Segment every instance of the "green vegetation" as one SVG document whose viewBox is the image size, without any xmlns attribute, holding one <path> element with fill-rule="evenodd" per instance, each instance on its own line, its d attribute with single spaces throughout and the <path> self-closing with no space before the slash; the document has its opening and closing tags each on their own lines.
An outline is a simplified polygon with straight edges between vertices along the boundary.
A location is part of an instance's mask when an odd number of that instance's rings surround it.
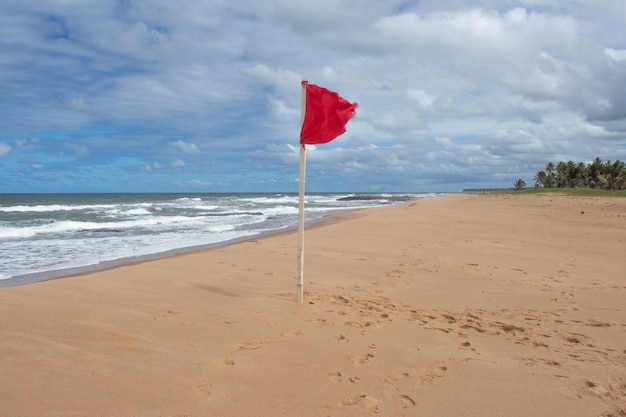
<svg viewBox="0 0 626 417">
<path fill-rule="evenodd" d="M 600 197 L 626 197 L 626 190 L 611 190 L 584 188 L 550 188 L 536 187 L 534 188 L 529 188 L 521 190 L 509 191 L 518 194 L 553 194 L 573 196 Z"/>
<path fill-rule="evenodd" d="M 517 190 L 522 190 L 526 187 L 526 183 L 524 180 L 520 179 L 518 179 L 514 184 L 514 189 Z"/>
<path fill-rule="evenodd" d="M 596 158 L 593 162 L 586 165 L 583 162 L 575 163 L 571 161 L 555 164 L 550 162 L 546 165 L 545 169 L 538 172 L 534 177 L 535 183 L 535 188 L 560 189 L 572 189 L 583 188 L 597 190 L 606 190 L 610 191 L 619 190 L 626 190 L 626 165 L 621 161 L 617 160 L 613 162 L 610 161 L 602 162 L 600 158 Z"/>
</svg>

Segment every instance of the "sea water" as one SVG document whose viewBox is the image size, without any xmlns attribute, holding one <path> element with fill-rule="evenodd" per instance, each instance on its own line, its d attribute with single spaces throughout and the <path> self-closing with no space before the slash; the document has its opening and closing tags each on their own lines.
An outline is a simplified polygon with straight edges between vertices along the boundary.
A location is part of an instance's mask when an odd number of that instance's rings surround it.
<svg viewBox="0 0 626 417">
<path fill-rule="evenodd" d="M 298 209 L 298 194 L 192 194 L 0 194 L 0 286 L 15 285 L 98 269 L 146 258 L 155 257 L 223 244 L 237 240 L 297 227 Z M 305 201 L 306 222 L 320 221 L 327 214 L 340 210 L 349 210 L 395 203 L 398 195 L 386 194 L 377 196 L 352 194 L 323 194 L 306 194 Z M 438 194 L 401 194 L 413 198 L 433 197 Z"/>
</svg>

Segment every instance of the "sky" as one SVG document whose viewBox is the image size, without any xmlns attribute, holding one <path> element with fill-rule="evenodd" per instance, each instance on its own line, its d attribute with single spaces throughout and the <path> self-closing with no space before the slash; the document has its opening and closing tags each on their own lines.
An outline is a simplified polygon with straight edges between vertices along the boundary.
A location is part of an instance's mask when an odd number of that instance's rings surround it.
<svg viewBox="0 0 626 417">
<path fill-rule="evenodd" d="M 533 186 L 535 174 L 551 161 L 626 160 L 626 1 L 620 0 L 324 0 L 309 1 L 259 0 L 3 0 L 0 6 L 0 193 L 23 192 L 298 192 L 302 79 L 337 92 L 359 106 L 345 133 L 326 145 L 307 146 L 306 190 L 313 192 L 454 192 L 469 188 L 511 187 L 518 178 Z"/>
</svg>

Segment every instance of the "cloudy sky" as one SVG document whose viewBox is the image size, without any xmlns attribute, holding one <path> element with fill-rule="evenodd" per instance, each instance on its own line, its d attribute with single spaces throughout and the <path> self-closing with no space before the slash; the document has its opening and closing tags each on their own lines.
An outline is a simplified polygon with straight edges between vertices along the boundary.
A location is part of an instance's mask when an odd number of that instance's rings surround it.
<svg viewBox="0 0 626 417">
<path fill-rule="evenodd" d="M 534 174 L 550 161 L 626 160 L 626 2 L 622 0 L 236 0 L 3 0 L 0 6 L 0 192 L 297 191 L 301 86 L 303 77 L 360 105 L 345 134 L 327 145 L 307 146 L 307 191 L 459 191 L 465 188 L 509 187 L 520 177 L 532 186 Z"/>
</svg>

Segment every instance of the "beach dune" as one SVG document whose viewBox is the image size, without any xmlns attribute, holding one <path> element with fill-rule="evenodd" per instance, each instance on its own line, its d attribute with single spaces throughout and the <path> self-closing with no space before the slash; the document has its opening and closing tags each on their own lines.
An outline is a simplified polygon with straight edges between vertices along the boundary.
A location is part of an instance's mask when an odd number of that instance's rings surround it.
<svg viewBox="0 0 626 417">
<path fill-rule="evenodd" d="M 450 195 L 336 215 L 333 221 L 316 225 L 305 232 L 304 304 L 297 303 L 295 281 L 297 233 L 290 232 L 88 274 L 9 288 L 0 288 L 0 415 L 25 417 L 62 416 L 196 417 L 201 416 L 535 416 L 626 416 L 626 199 L 543 195 L 488 194 L 484 195 Z"/>
</svg>

